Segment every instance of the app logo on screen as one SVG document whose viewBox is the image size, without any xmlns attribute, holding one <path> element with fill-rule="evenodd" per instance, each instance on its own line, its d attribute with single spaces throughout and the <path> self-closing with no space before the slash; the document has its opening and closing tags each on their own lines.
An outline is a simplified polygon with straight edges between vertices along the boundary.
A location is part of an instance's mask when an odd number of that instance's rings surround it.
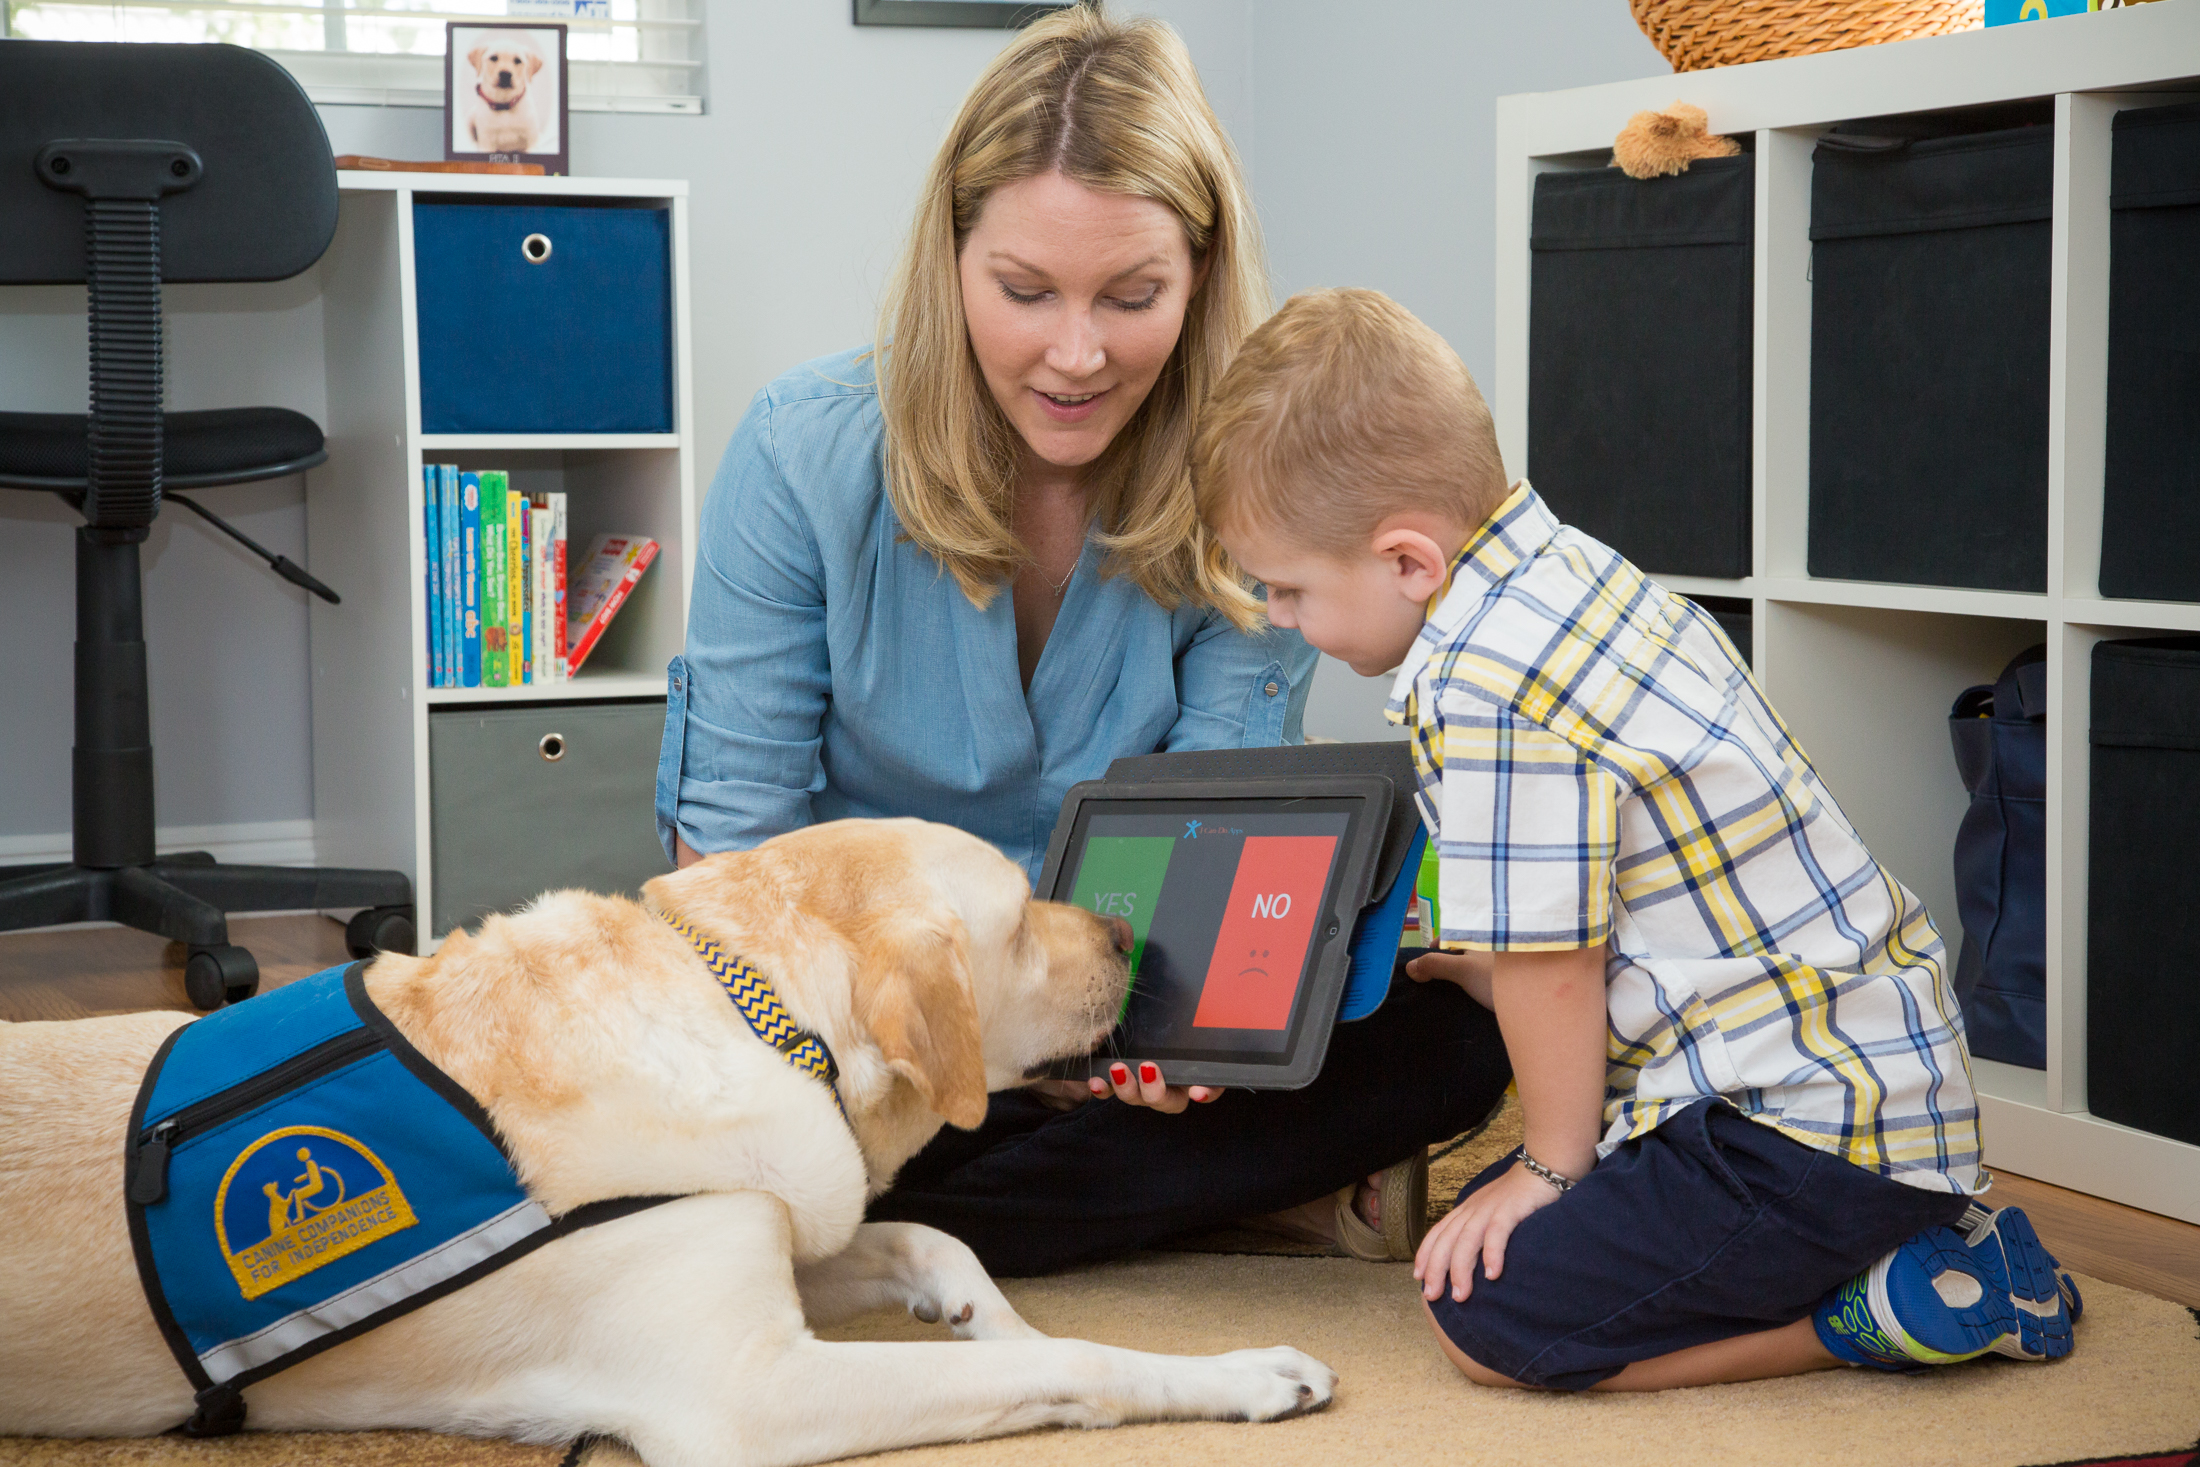
<svg viewBox="0 0 2200 1467">
<path fill-rule="evenodd" d="M 1333 836 L 1247 836 L 1245 840 L 1193 1022 L 1195 1028 L 1282 1030 L 1287 1026 L 1338 839 Z"/>
</svg>

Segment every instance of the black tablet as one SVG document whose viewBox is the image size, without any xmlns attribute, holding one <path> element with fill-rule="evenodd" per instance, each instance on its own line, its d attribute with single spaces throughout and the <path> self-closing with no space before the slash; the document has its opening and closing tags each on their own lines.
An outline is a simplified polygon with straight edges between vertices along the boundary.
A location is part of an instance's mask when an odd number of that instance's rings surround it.
<svg viewBox="0 0 2200 1467">
<path fill-rule="evenodd" d="M 1115 1032 L 1094 1056 L 1064 1063 L 1052 1073 L 1077 1078 L 1103 1073 L 1115 1059 L 1156 1062 L 1170 1083 L 1293 1089 L 1308 1083 L 1321 1067 L 1346 981 L 1354 923 L 1369 895 L 1395 791 L 1386 777 L 1205 780 L 1194 791 L 1178 781 L 1083 783 L 1071 789 L 1049 847 L 1037 895 L 1124 918 L 1134 930 L 1133 983 Z"/>
</svg>

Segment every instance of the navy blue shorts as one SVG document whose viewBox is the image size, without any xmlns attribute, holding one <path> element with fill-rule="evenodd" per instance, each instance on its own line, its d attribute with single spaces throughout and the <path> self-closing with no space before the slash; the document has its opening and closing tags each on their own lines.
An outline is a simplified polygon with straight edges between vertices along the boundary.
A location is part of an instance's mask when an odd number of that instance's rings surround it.
<svg viewBox="0 0 2200 1467">
<path fill-rule="evenodd" d="M 1970 1204 L 1965 1196 L 1907 1186 L 1792 1139 L 1718 1101 L 1703 1101 L 1670 1117 L 1654 1131 L 1620 1146 L 1569 1192 L 1524 1220 L 1508 1241 L 1501 1278 L 1489 1281 L 1478 1264 L 1469 1299 L 1455 1302 L 1448 1289 L 1429 1307 L 1448 1338 L 1474 1362 L 1525 1384 L 1585 1390 L 1632 1363 L 1696 1345 L 1783 1326 L 1809 1315 L 1824 1295 L 1921 1230 L 1955 1222 Z M 1485 1169 L 1459 1195 L 1461 1200 L 1512 1167 L 1510 1156 Z"/>
</svg>

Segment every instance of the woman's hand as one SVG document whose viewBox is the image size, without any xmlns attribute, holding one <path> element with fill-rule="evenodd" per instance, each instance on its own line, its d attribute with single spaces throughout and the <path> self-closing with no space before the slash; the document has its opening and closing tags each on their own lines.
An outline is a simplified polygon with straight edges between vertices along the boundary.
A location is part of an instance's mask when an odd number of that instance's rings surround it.
<svg viewBox="0 0 2200 1467">
<path fill-rule="evenodd" d="M 1169 1114 L 1181 1113 L 1191 1104 L 1211 1102 L 1223 1093 L 1223 1088 L 1203 1086 L 1177 1087 L 1166 1084 L 1157 1065 L 1151 1062 L 1118 1062 L 1111 1065 L 1106 1079 L 1094 1077 L 1086 1082 L 1091 1095 L 1096 1098 L 1111 1095 L 1128 1104 L 1148 1107 Z"/>
<path fill-rule="evenodd" d="M 1502 1274 L 1506 1244 L 1521 1220 L 1558 1199 L 1560 1192 L 1516 1162 L 1510 1170 L 1469 1197 L 1428 1231 L 1415 1257 L 1414 1276 L 1421 1281 L 1424 1299 L 1433 1301 L 1442 1294 L 1448 1277 L 1453 1301 L 1463 1301 L 1470 1295 L 1478 1256 L 1486 1276 L 1493 1280 Z"/>
</svg>

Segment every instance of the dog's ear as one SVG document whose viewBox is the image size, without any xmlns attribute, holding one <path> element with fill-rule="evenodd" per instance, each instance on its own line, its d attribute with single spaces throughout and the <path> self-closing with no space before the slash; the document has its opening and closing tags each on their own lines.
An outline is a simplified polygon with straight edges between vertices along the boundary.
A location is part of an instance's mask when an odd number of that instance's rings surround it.
<svg viewBox="0 0 2200 1467">
<path fill-rule="evenodd" d="M 966 935 L 958 918 L 943 922 L 909 919 L 884 924 L 860 954 L 855 981 L 855 1010 L 893 1069 L 911 1082 L 934 1111 L 959 1128 L 975 1129 L 987 1113 L 985 1074 L 977 1011 L 970 980 Z"/>
<path fill-rule="evenodd" d="M 467 53 L 467 60 L 470 66 L 477 75 L 480 73 L 482 60 L 488 49 L 486 45 L 480 45 Z"/>
<path fill-rule="evenodd" d="M 531 52 L 525 53 L 528 71 L 528 75 L 530 79 L 540 72 L 545 63 L 544 59 L 541 55 Z"/>
</svg>

